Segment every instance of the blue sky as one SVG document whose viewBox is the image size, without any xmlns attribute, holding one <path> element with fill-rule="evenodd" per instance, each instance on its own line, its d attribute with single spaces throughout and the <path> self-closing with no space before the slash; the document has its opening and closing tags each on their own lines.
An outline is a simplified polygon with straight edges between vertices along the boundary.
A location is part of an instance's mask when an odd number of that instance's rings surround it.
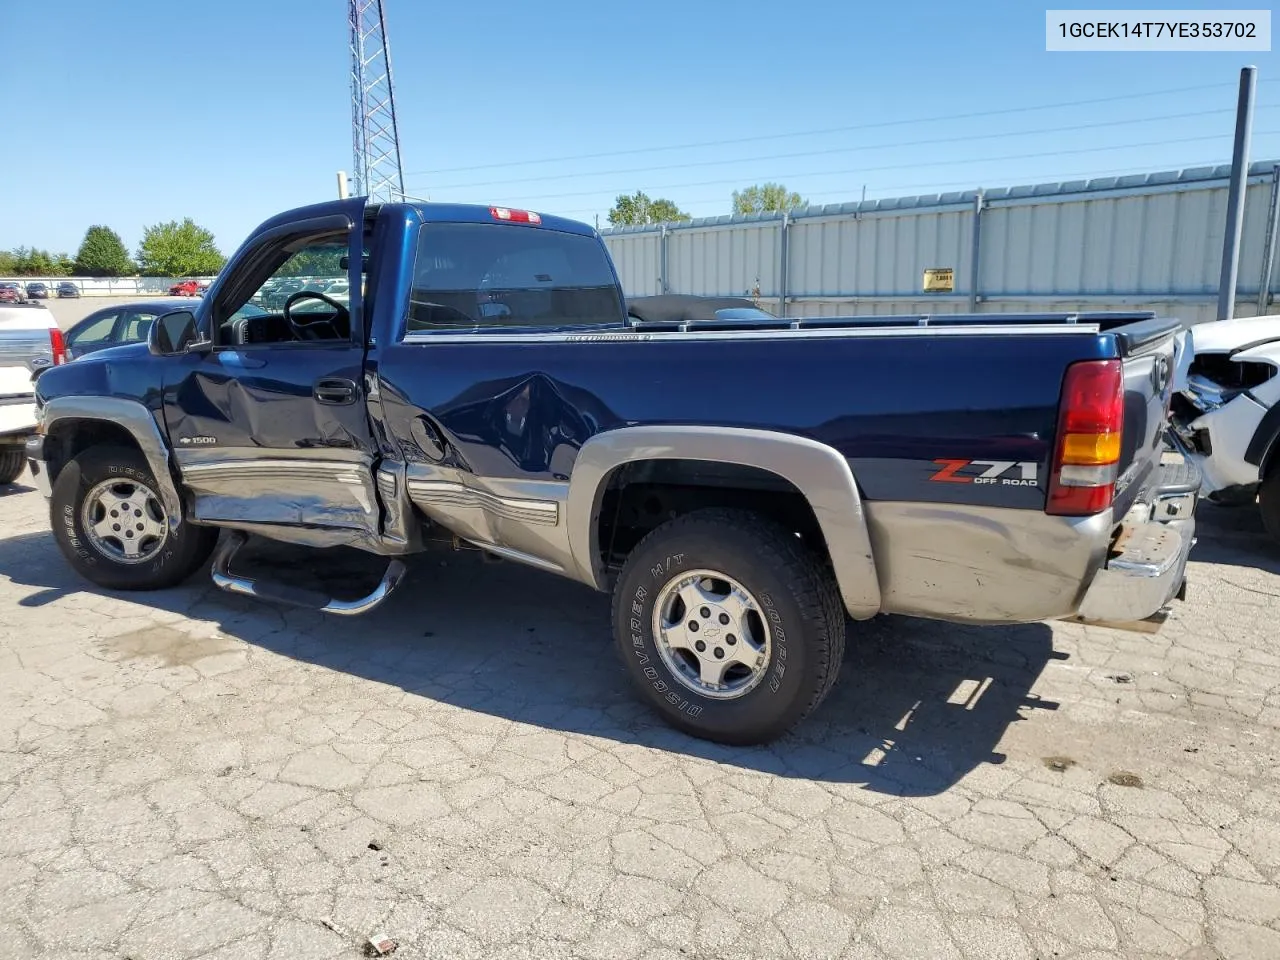
<svg viewBox="0 0 1280 960">
<path fill-rule="evenodd" d="M 728 212 L 734 188 L 777 179 L 817 203 L 903 195 L 1229 161 L 1238 68 L 1251 62 L 1260 68 L 1253 159 L 1280 159 L 1280 61 L 1275 53 L 1046 53 L 1043 5 L 989 0 L 975 4 L 646 0 L 642 3 L 504 0 L 473 4 L 386 0 L 407 191 L 434 200 L 497 202 L 604 223 L 615 194 L 637 190 L 672 199 L 696 217 Z M 346 5 L 342 0 L 230 0 L 181 8 L 159 0 L 53 0 L 5 10 L 7 45 L 0 63 L 0 88 L 11 93 L 0 248 L 29 244 L 74 252 L 88 224 L 108 223 L 135 247 L 145 225 L 189 215 L 212 230 L 227 253 L 261 220 L 283 208 L 335 196 L 335 170 L 351 168 Z M 1110 102 L 1041 108 L 1101 98 Z"/>
</svg>

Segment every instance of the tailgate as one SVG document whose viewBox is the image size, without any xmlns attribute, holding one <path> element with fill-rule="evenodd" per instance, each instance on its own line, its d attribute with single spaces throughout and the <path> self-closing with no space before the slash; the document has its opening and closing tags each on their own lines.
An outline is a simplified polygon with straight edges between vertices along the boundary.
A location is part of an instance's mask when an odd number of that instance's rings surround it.
<svg viewBox="0 0 1280 960">
<path fill-rule="evenodd" d="M 44 306 L 0 306 L 0 395 L 16 392 L 34 393 L 31 378 L 34 372 L 54 364 L 50 331 L 53 327 L 52 318 Z"/>
<path fill-rule="evenodd" d="M 35 372 L 52 364 L 53 359 L 50 335 L 50 316 L 45 308 L 0 307 L 0 435 L 28 431 L 34 425 L 34 386 L 31 378 Z"/>
<path fill-rule="evenodd" d="M 19 397 L 34 397 L 34 386 L 31 380 L 31 371 L 24 366 L 10 363 L 6 358 L 0 355 L 0 401 L 13 399 Z"/>
<path fill-rule="evenodd" d="M 21 436 L 31 431 L 35 424 L 34 388 L 31 382 L 31 373 L 26 367 L 13 364 L 0 356 L 0 446 L 12 439 L 15 434 Z"/>
<path fill-rule="evenodd" d="M 1118 327 L 1108 332 L 1115 336 L 1123 362 L 1125 395 L 1124 424 L 1114 510 L 1116 516 L 1123 516 L 1155 475 L 1164 447 L 1164 434 L 1172 392 L 1178 346 L 1183 328 L 1177 319 L 1151 319 Z"/>
</svg>

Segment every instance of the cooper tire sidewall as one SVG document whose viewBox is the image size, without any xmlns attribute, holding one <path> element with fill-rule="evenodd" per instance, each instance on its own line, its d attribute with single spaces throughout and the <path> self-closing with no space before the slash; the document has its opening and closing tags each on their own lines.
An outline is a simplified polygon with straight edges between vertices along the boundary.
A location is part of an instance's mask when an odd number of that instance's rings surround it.
<svg viewBox="0 0 1280 960">
<path fill-rule="evenodd" d="M 767 568 L 757 557 L 730 546 L 721 537 L 709 538 L 701 531 L 691 531 L 680 553 L 657 542 L 648 549 L 641 547 L 619 582 L 619 593 L 614 626 L 620 652 L 631 675 L 662 713 L 676 726 L 736 737 L 753 738 L 753 732 L 786 729 L 802 712 L 808 700 L 809 659 L 804 640 L 805 623 L 798 604 L 780 574 Z M 771 631 L 771 654 L 766 675 L 752 691 L 733 699 L 722 700 L 700 695 L 673 676 L 658 650 L 652 627 L 655 602 L 665 585 L 684 570 L 713 569 L 737 579 L 756 599 Z"/>
</svg>

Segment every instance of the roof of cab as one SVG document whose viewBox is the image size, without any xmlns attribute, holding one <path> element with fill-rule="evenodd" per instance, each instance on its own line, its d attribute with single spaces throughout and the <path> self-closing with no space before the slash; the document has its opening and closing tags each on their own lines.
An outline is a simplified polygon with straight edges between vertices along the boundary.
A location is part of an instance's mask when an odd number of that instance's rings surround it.
<svg viewBox="0 0 1280 960">
<path fill-rule="evenodd" d="M 425 222 L 437 222 L 489 223 L 500 222 L 491 214 L 492 207 L 488 205 L 444 203 L 414 203 L 413 206 Z M 537 227 L 590 236 L 596 232 L 590 225 L 577 221 L 553 215 L 539 213 L 540 224 L 534 225 L 518 223 L 513 225 L 537 228 Z M 526 210 L 520 207 L 508 207 L 514 210 Z"/>
<path fill-rule="evenodd" d="M 370 212 L 380 207 L 398 207 L 414 210 L 423 222 L 497 223 L 489 205 L 468 204 L 413 202 L 401 204 L 366 204 Z M 289 222 L 344 213 L 353 214 L 352 202 L 364 199 L 356 197 L 345 200 L 332 200 L 299 207 L 279 213 L 260 224 L 253 233 L 264 231 Z M 538 225 L 515 223 L 509 225 L 531 229 L 543 228 L 587 236 L 595 235 L 595 231 L 589 224 L 552 215 L 538 213 L 541 219 Z M 516 206 L 508 209 L 524 209 Z"/>
</svg>

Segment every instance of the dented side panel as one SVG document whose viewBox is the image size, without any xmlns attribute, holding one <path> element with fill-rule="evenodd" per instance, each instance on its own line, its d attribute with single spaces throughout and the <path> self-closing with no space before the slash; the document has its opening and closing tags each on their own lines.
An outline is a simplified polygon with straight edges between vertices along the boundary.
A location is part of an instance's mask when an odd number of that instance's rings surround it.
<svg viewBox="0 0 1280 960">
<path fill-rule="evenodd" d="M 342 378 L 361 384 L 361 349 L 353 344 L 319 345 L 314 343 L 220 348 L 174 360 L 165 389 L 165 412 L 171 446 L 196 519 L 209 522 L 312 526 L 322 542 L 377 545 L 379 514 L 373 469 L 375 455 L 364 398 L 342 405 L 319 403 L 313 395 L 313 383 L 322 378 Z M 325 527 L 333 531 L 332 539 L 323 537 Z"/>
</svg>

